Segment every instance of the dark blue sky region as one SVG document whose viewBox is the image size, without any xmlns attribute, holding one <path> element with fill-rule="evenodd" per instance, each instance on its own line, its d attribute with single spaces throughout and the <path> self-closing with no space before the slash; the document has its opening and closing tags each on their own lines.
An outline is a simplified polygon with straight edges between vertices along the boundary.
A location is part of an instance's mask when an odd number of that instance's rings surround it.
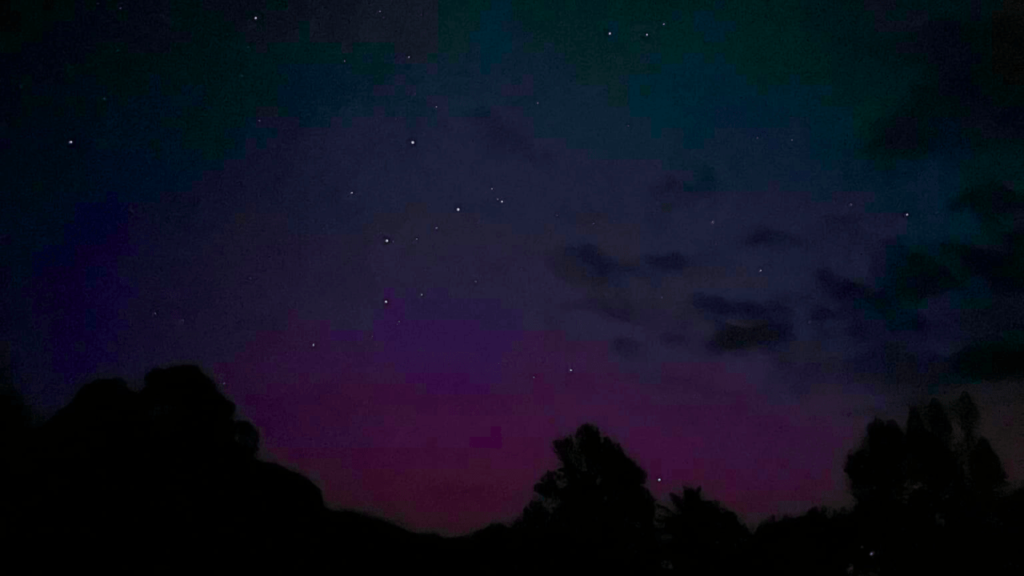
<svg viewBox="0 0 1024 576">
<path fill-rule="evenodd" d="M 1024 127 L 1024 11 L 1013 3 L 751 1 L 723 6 L 710 2 L 296 2 L 12 3 L 5 11 L 2 140 L 0 334 L 15 384 L 44 417 L 68 402 L 81 384 L 100 375 L 140 379 L 152 367 L 197 362 L 262 431 L 265 455 L 310 475 L 333 504 L 379 513 L 414 529 L 460 534 L 518 514 L 540 475 L 556 462 L 549 443 L 588 420 L 617 441 L 649 472 L 655 496 L 696 484 L 753 523 L 769 514 L 847 503 L 842 462 L 873 416 L 903 417 L 908 402 L 971 390 L 985 417 L 982 427 L 1015 480 L 1024 472 L 1022 406 L 1024 203 L 1020 199 Z"/>
</svg>

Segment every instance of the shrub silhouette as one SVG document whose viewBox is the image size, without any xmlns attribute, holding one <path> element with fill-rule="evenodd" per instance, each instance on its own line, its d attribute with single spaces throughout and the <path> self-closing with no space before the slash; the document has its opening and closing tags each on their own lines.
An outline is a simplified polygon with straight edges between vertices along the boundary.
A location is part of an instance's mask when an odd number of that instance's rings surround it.
<svg viewBox="0 0 1024 576">
<path fill-rule="evenodd" d="M 717 501 L 705 499 L 700 487 L 694 488 L 684 487 L 682 496 L 674 493 L 668 495 L 673 508 L 658 506 L 662 514 L 660 525 L 666 540 L 666 558 L 673 572 L 697 575 L 745 572 L 751 537 L 748 529 L 740 521 L 736 514 L 724 507 Z"/>
<path fill-rule="evenodd" d="M 760 524 L 754 534 L 755 549 L 752 560 L 758 570 L 770 574 L 787 574 L 797 576 L 817 576 L 870 573 L 874 551 L 857 541 L 850 514 L 844 511 L 834 511 L 821 508 L 813 508 L 801 516 L 777 518 L 771 517 Z"/>
</svg>

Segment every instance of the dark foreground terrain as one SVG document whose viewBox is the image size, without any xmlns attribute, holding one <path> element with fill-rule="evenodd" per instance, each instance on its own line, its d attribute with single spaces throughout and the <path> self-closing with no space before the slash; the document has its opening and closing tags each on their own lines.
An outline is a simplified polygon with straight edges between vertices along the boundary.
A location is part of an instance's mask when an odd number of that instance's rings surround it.
<svg viewBox="0 0 1024 576">
<path fill-rule="evenodd" d="M 936 401 L 911 411 L 904 431 L 896 422 L 873 421 L 860 448 L 849 455 L 846 469 L 857 505 L 853 510 L 811 510 L 798 518 L 771 518 L 751 532 L 736 515 L 691 487 L 671 496 L 671 508 L 657 504 L 645 487 L 646 475 L 617 445 L 588 423 L 553 445 L 563 467 L 545 474 L 534 488 L 536 496 L 513 523 L 492 525 L 467 537 L 450 538 L 414 533 L 383 520 L 356 512 L 329 509 L 316 485 L 297 472 L 258 459 L 259 434 L 252 424 L 235 418 L 235 406 L 197 366 L 181 366 L 151 371 L 138 392 L 119 379 L 97 380 L 82 387 L 71 403 L 43 424 L 36 424 L 16 393 L 0 390 L 0 574 L 59 574 L 86 571 L 107 574 L 253 573 L 418 574 L 837 574 L 1019 574 L 1024 492 L 1010 488 L 997 455 L 975 431 L 979 415 L 966 395 L 948 409 Z"/>
</svg>

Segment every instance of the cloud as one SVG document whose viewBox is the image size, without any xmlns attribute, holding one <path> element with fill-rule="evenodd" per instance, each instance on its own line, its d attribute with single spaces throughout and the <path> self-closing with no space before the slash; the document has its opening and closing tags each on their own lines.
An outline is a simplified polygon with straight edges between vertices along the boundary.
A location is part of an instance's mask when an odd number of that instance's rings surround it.
<svg viewBox="0 0 1024 576">
<path fill-rule="evenodd" d="M 563 307 L 567 310 L 584 310 L 598 313 L 608 319 L 620 322 L 635 324 L 638 320 L 637 307 L 627 298 L 621 294 L 611 295 L 596 294 L 580 301 L 569 303 Z"/>
<path fill-rule="evenodd" d="M 650 195 L 662 212 L 670 213 L 682 205 L 688 200 L 694 200 L 700 198 L 705 198 L 717 192 L 719 188 L 719 180 L 716 170 L 709 165 L 704 164 L 695 171 L 689 181 L 682 180 L 673 174 L 666 175 L 650 187 Z"/>
<path fill-rule="evenodd" d="M 873 294 L 871 288 L 864 284 L 842 277 L 827 269 L 822 268 L 816 273 L 816 277 L 819 288 L 830 298 L 839 302 L 848 303 L 859 301 L 867 301 Z"/>
<path fill-rule="evenodd" d="M 556 276 L 572 285 L 586 290 L 586 295 L 582 299 L 562 305 L 564 310 L 582 310 L 594 312 L 610 320 L 632 324 L 639 324 L 642 306 L 628 283 L 630 277 L 642 276 L 641 271 L 638 267 L 620 263 L 591 242 L 568 246 L 549 259 L 549 266 Z M 671 256 L 664 265 L 678 264 Z"/>
<path fill-rule="evenodd" d="M 749 326 L 744 326 L 729 324 L 719 329 L 708 343 L 708 349 L 716 352 L 745 350 L 758 347 L 770 346 L 791 341 L 793 337 L 792 324 L 777 322 L 763 322 Z"/>
<path fill-rule="evenodd" d="M 533 138 L 528 134 L 516 127 L 509 119 L 505 118 L 497 108 L 488 106 L 481 106 L 470 112 L 468 116 L 474 121 L 488 149 L 499 154 L 522 157 L 532 163 L 544 165 L 549 167 L 555 163 L 554 158 L 550 153 L 540 149 Z"/>
<path fill-rule="evenodd" d="M 885 301 L 896 303 L 916 304 L 929 297 L 947 292 L 962 285 L 962 281 L 955 275 L 951 269 L 936 258 L 923 251 L 910 249 L 901 244 L 894 244 L 888 251 L 886 264 L 887 272 L 880 289 Z"/>
<path fill-rule="evenodd" d="M 867 281 L 850 278 L 823 267 L 814 274 L 818 295 L 793 304 L 783 297 L 764 300 L 724 297 L 709 290 L 678 294 L 666 301 L 650 297 L 644 282 L 652 282 L 662 275 L 680 275 L 680 280 L 700 280 L 692 260 L 676 250 L 642 255 L 640 267 L 620 261 L 592 242 L 564 246 L 550 259 L 553 272 L 570 284 L 585 290 L 567 309 L 588 310 L 609 320 L 649 329 L 665 349 L 681 351 L 697 346 L 718 354 L 758 350 L 780 353 L 791 350 L 794 340 L 814 337 L 816 344 L 806 352 L 820 355 L 821 362 L 857 377 L 861 382 L 892 387 L 935 386 L 1024 376 L 1024 338 L 1018 328 L 1024 324 L 1024 215 L 1024 198 L 1002 184 L 970 188 L 950 205 L 977 217 L 989 235 L 979 246 L 952 240 L 914 248 L 898 242 L 886 248 L 879 274 Z M 763 226 L 747 236 L 748 245 L 790 244 L 790 236 Z M 631 360 L 643 353 L 644 345 L 630 337 L 609 339 L 612 352 Z"/>
<path fill-rule="evenodd" d="M 674 347 L 682 346 L 688 344 L 690 340 L 684 333 L 677 331 L 665 331 L 660 336 L 660 341 L 667 346 Z"/>
<path fill-rule="evenodd" d="M 1024 228 L 1024 195 L 1017 192 L 1003 184 L 992 182 L 969 188 L 959 195 L 950 204 L 950 209 L 956 212 L 968 212 L 974 214 L 983 228 L 987 233 L 996 235 L 1005 234 L 1016 229 Z"/>
<path fill-rule="evenodd" d="M 647 265 L 658 272 L 671 273 L 676 273 L 684 271 L 688 264 L 687 259 L 679 252 L 670 252 L 662 255 L 651 255 L 646 258 Z"/>
<path fill-rule="evenodd" d="M 996 381 L 1024 377 L 1024 330 L 1011 330 L 1003 333 L 990 336 L 982 340 L 966 345 L 950 357 L 951 368 L 957 376 L 988 381 Z"/>
<path fill-rule="evenodd" d="M 794 336 L 792 321 L 795 312 L 789 307 L 777 302 L 770 302 L 765 304 L 749 301 L 735 301 L 720 297 L 696 292 L 691 298 L 691 303 L 695 309 L 711 317 L 716 326 L 714 334 L 707 343 L 707 349 L 717 352 L 737 351 L 760 347 L 769 347 L 792 340 Z"/>
<path fill-rule="evenodd" d="M 744 245 L 752 247 L 778 247 L 782 248 L 799 246 L 803 243 L 795 236 L 782 231 L 765 227 L 761 227 L 749 234 L 744 240 Z"/>
<path fill-rule="evenodd" d="M 928 327 L 917 308 L 929 310 L 928 303 L 940 297 L 947 303 L 945 323 L 951 333 L 942 335 L 957 341 L 953 352 L 944 357 L 943 362 L 951 381 L 995 381 L 1024 376 L 1024 332 L 1020 328 L 1024 323 L 1024 220 L 1024 196 L 1003 185 L 989 184 L 968 189 L 951 203 L 951 208 L 973 213 L 988 233 L 983 246 L 949 241 L 934 246 L 911 249 L 897 245 L 890 250 L 883 273 L 878 282 L 880 289 L 867 297 L 884 315 L 890 327 L 900 319 L 919 329 Z M 839 295 L 854 295 L 864 298 L 865 291 L 833 277 L 821 275 L 823 288 Z"/>
<path fill-rule="evenodd" d="M 674 211 L 681 202 L 685 194 L 684 188 L 681 182 L 672 175 L 668 175 L 660 181 L 651 187 L 650 192 L 652 197 L 662 211 L 668 213 Z"/>
<path fill-rule="evenodd" d="M 811 313 L 810 318 L 813 322 L 825 322 L 836 319 L 838 315 L 835 311 L 827 307 L 819 306 L 814 309 Z"/>
<path fill-rule="evenodd" d="M 570 284 L 588 286 L 599 286 L 607 284 L 612 277 L 619 271 L 619 265 L 596 245 L 588 243 L 566 247 L 561 253 L 549 259 L 549 266 L 558 277 Z"/>
<path fill-rule="evenodd" d="M 617 354 L 627 359 L 632 359 L 638 357 L 642 351 L 643 347 L 639 341 L 633 338 L 625 337 L 620 337 L 613 340 L 611 346 L 613 351 Z"/>
<path fill-rule="evenodd" d="M 790 319 L 793 315 L 793 309 L 776 302 L 765 304 L 749 301 L 731 301 L 722 297 L 700 293 L 696 293 L 691 297 L 691 302 L 694 308 L 716 317 L 728 317 L 740 319 L 746 321 L 757 321 L 777 319 Z"/>
<path fill-rule="evenodd" d="M 1024 82 L 1024 11 L 1008 2 L 1006 7 L 993 15 L 966 21 L 936 18 L 929 19 L 919 28 L 906 33 L 893 49 L 914 68 L 907 72 L 921 79 L 893 113 L 879 119 L 871 129 L 866 144 L 868 153 L 880 158 L 917 158 L 944 147 L 964 146 L 974 151 L 1019 144 L 1024 136 L 1024 93 L 1017 88 Z"/>
<path fill-rule="evenodd" d="M 850 356 L 847 360 L 848 371 L 852 374 L 859 375 L 864 382 L 871 382 L 896 390 L 932 389 L 938 386 L 953 384 L 948 364 L 941 355 L 914 352 L 908 345 L 893 339 L 878 340 L 866 348 Z"/>
<path fill-rule="evenodd" d="M 842 277 L 827 269 L 819 269 L 816 275 L 818 285 L 826 297 L 842 307 L 837 315 L 848 320 L 847 334 L 858 341 L 867 341 L 877 336 L 877 331 L 872 332 L 871 320 L 882 320 L 886 329 L 890 331 L 906 330 L 920 332 L 926 328 L 926 321 L 917 308 L 923 298 L 939 286 L 916 281 L 916 277 L 905 276 L 901 271 L 881 279 L 882 289 L 875 289 L 865 284 Z M 913 261 L 911 266 L 937 281 L 940 277 L 934 268 L 927 265 L 932 263 L 905 253 L 905 248 L 897 246 L 890 251 L 896 256 L 888 260 L 886 264 L 890 266 L 897 262 L 905 263 Z"/>
<path fill-rule="evenodd" d="M 684 191 L 691 194 L 710 194 L 718 191 L 718 178 L 716 170 L 710 165 L 704 164 L 697 169 L 691 183 L 687 183 L 683 185 Z"/>
</svg>

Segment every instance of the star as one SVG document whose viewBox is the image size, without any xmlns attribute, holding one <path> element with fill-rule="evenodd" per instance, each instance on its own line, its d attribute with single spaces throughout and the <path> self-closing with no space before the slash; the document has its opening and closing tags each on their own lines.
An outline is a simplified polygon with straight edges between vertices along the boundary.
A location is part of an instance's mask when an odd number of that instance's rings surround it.
<svg viewBox="0 0 1024 576">
<path fill-rule="evenodd" d="M 389 237 L 385 236 L 384 235 L 383 240 L 384 244 L 390 244 L 391 240 Z"/>
<path fill-rule="evenodd" d="M 383 301 L 384 305 L 388 305 L 389 304 L 389 300 L 388 299 L 384 299 Z"/>
<path fill-rule="evenodd" d="M 411 140 L 410 141 L 410 145 L 415 145 L 416 143 L 417 142 L 413 139 Z"/>
<path fill-rule="evenodd" d="M 456 212 L 460 212 L 461 210 L 461 208 L 460 207 L 456 207 L 455 210 Z"/>
</svg>

